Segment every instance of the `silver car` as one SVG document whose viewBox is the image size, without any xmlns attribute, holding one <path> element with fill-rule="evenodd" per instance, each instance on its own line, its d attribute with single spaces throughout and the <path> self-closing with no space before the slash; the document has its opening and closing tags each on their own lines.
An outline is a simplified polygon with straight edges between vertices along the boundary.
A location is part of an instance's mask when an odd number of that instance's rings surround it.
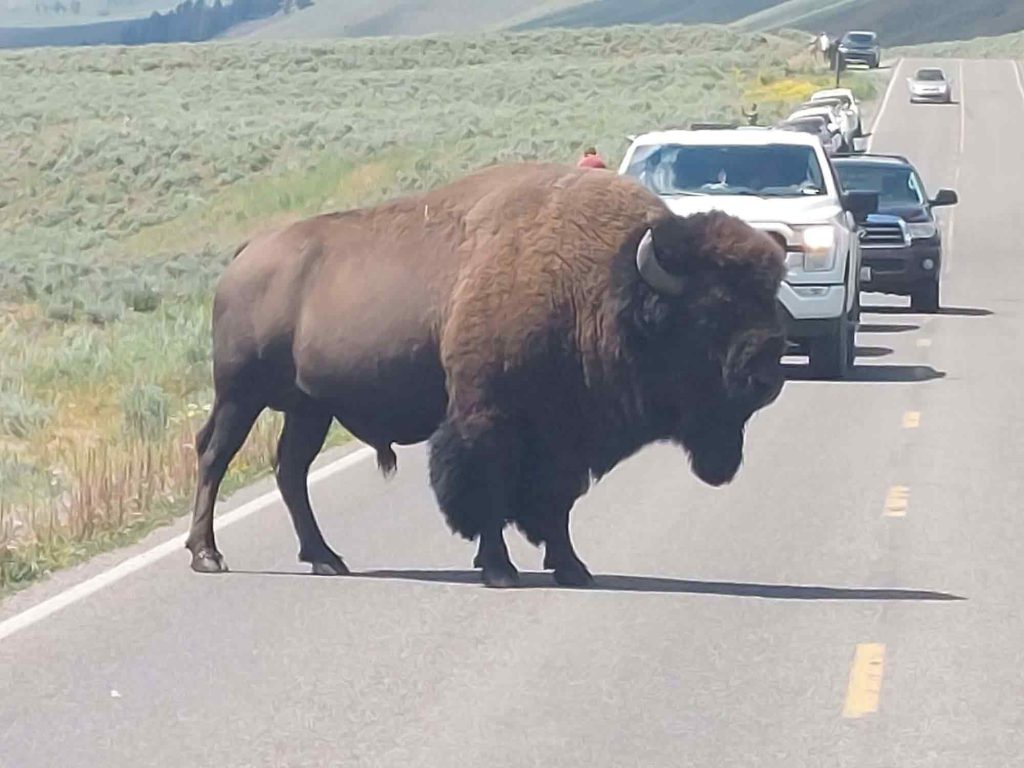
<svg viewBox="0 0 1024 768">
<path fill-rule="evenodd" d="M 908 81 L 911 103 L 927 102 L 948 104 L 952 102 L 952 83 L 946 76 L 943 70 L 937 67 L 920 68 Z"/>
</svg>

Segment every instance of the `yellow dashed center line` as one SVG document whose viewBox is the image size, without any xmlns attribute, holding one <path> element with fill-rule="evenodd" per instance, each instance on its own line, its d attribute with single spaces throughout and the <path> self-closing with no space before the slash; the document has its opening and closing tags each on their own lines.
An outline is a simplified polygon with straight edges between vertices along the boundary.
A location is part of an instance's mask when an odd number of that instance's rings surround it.
<svg viewBox="0 0 1024 768">
<path fill-rule="evenodd" d="M 884 667 L 885 645 L 878 643 L 857 644 L 849 679 L 843 714 L 843 718 L 860 718 L 878 711 Z"/>
<path fill-rule="evenodd" d="M 903 486 L 894 486 L 889 491 L 886 498 L 884 508 L 884 515 L 887 517 L 905 517 L 909 506 L 910 488 Z"/>
<path fill-rule="evenodd" d="M 904 414 L 902 425 L 904 429 L 915 429 L 919 427 L 921 422 L 921 413 L 918 411 L 909 411 Z"/>
</svg>

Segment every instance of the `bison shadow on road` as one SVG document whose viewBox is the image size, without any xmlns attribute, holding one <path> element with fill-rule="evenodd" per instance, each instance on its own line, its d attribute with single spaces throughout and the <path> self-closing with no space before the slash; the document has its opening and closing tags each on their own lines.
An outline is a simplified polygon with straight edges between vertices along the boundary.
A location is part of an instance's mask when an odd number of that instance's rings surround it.
<svg viewBox="0 0 1024 768">
<path fill-rule="evenodd" d="M 925 365 L 855 365 L 845 378 L 834 383 L 919 383 L 944 378 L 946 373 Z M 806 365 L 786 363 L 782 364 L 788 381 L 820 381 L 811 375 Z"/>
<path fill-rule="evenodd" d="M 873 334 L 891 334 L 912 332 L 920 329 L 920 325 L 908 324 L 861 323 L 858 327 L 858 333 Z"/>
<path fill-rule="evenodd" d="M 935 591 L 891 588 L 833 587 L 802 585 L 702 581 L 646 576 L 616 575 L 596 575 L 594 586 L 581 590 L 558 586 L 550 574 L 535 572 L 522 572 L 520 589 L 540 589 L 597 592 L 684 594 L 696 594 L 788 600 L 903 601 L 960 601 L 968 598 L 953 594 Z M 462 585 L 480 585 L 480 572 L 465 570 L 376 570 L 353 574 L 353 578 L 360 578 Z"/>
<path fill-rule="evenodd" d="M 881 305 L 879 306 L 865 306 L 861 309 L 863 314 L 900 315 L 909 315 L 928 316 L 932 314 L 938 316 L 967 317 L 986 317 L 994 315 L 993 311 L 984 308 L 970 307 L 942 307 L 934 313 L 927 314 L 918 312 L 907 306 L 897 306 Z M 863 324 L 860 329 L 863 330 Z"/>
<path fill-rule="evenodd" d="M 891 347 L 877 346 L 860 346 L 858 345 L 856 349 L 856 356 L 859 358 L 879 358 L 889 356 L 895 353 Z"/>
</svg>

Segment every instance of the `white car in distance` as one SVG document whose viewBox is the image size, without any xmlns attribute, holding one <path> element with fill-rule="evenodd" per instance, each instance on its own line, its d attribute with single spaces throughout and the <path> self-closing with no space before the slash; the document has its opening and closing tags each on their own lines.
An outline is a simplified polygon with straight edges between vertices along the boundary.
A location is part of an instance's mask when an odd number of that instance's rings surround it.
<svg viewBox="0 0 1024 768">
<path fill-rule="evenodd" d="M 768 128 L 759 130 L 726 129 L 670 130 L 635 136 L 619 168 L 619 173 L 633 178 L 661 197 L 672 212 L 684 216 L 718 209 L 742 219 L 775 239 L 785 249 L 787 273 L 779 292 L 790 341 L 807 351 L 812 375 L 821 378 L 845 378 L 855 359 L 855 336 L 860 314 L 861 253 L 857 229 L 878 207 L 878 193 L 854 191 L 842 192 L 831 164 L 819 139 L 812 134 Z"/>
<path fill-rule="evenodd" d="M 911 103 L 926 102 L 948 104 L 952 103 L 952 82 L 946 76 L 943 70 L 937 67 L 920 68 L 912 77 L 907 77 Z"/>
</svg>

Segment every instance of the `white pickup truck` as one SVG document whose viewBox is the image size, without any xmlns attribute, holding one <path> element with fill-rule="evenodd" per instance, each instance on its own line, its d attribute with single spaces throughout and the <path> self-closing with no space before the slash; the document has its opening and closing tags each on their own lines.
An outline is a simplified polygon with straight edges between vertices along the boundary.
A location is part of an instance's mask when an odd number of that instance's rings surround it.
<svg viewBox="0 0 1024 768">
<path fill-rule="evenodd" d="M 862 273 L 858 226 L 878 209 L 877 193 L 841 190 L 831 163 L 816 136 L 777 129 L 725 129 L 657 131 L 633 138 L 618 171 L 633 178 L 663 198 L 670 209 L 681 216 L 717 209 L 730 213 L 773 236 L 786 250 L 787 274 L 778 296 L 785 313 L 790 341 L 807 352 L 812 375 L 821 378 L 845 378 L 855 359 L 855 335 L 860 317 L 859 287 Z"/>
</svg>

